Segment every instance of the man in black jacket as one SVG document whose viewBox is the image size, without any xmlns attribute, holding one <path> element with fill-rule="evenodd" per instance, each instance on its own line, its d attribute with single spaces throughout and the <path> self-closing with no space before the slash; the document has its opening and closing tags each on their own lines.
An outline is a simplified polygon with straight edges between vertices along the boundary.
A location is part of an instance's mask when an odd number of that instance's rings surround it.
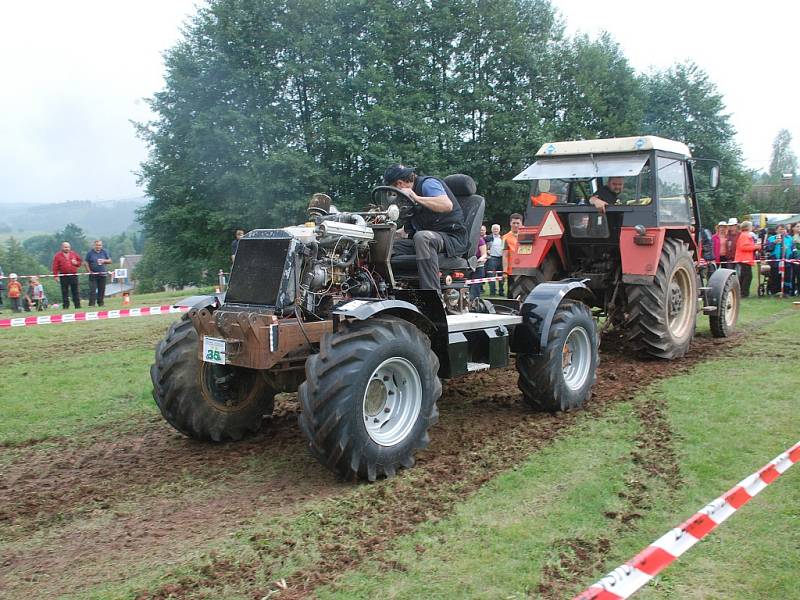
<svg viewBox="0 0 800 600">
<path fill-rule="evenodd" d="M 468 245 L 468 237 L 461 208 L 455 197 L 444 182 L 436 177 L 424 176 L 418 177 L 413 169 L 400 164 L 393 164 L 387 168 L 384 174 L 384 184 L 398 188 L 414 203 L 412 214 L 404 228 L 409 238 L 396 240 L 393 247 L 393 254 L 400 255 L 415 254 L 419 273 L 420 289 L 432 289 L 440 291 L 438 253 L 444 253 L 449 257 L 460 257 L 466 252 Z"/>
<path fill-rule="evenodd" d="M 603 213 L 608 204 L 614 204 L 618 199 L 624 188 L 624 177 L 609 177 L 604 185 L 602 185 L 594 195 L 589 199 L 589 203 Z"/>
</svg>

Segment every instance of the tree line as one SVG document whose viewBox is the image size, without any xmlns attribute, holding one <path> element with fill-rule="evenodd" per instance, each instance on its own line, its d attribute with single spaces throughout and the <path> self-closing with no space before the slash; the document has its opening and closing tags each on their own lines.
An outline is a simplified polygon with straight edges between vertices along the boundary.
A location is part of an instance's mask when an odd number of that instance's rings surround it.
<svg viewBox="0 0 800 600">
<path fill-rule="evenodd" d="M 139 214 L 147 239 L 139 275 L 149 286 L 181 285 L 227 264 L 233 228 L 277 227 L 300 222 L 309 194 L 324 190 L 340 208 L 363 207 L 387 164 L 401 161 L 429 174 L 469 173 L 487 200 L 487 221 L 506 223 L 509 214 L 525 207 L 528 186 L 510 180 L 529 163 L 542 143 L 555 140 L 654 134 L 686 142 L 695 155 L 722 161 L 723 187 L 712 197 L 701 197 L 701 214 L 706 224 L 737 213 L 752 178 L 744 168 L 721 93 L 701 68 L 689 62 L 639 76 L 611 35 L 568 37 L 556 8 L 545 0 L 213 0 L 186 24 L 184 39 L 165 54 L 166 84 L 149 102 L 157 118 L 137 126 L 151 153 L 139 173 L 151 202 Z"/>
</svg>

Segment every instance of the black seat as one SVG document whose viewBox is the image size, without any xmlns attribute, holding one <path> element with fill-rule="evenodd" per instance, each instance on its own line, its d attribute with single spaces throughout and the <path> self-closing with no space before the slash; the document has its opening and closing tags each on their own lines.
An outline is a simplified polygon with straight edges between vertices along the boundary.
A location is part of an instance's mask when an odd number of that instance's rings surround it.
<svg viewBox="0 0 800 600">
<path fill-rule="evenodd" d="M 468 271 L 474 271 L 477 263 L 476 255 L 480 233 L 480 229 L 485 209 L 485 199 L 481 196 L 476 194 L 477 188 L 475 181 L 469 176 L 464 174 L 455 174 L 445 177 L 444 182 L 453 193 L 462 210 L 468 235 L 469 243 L 467 250 L 461 257 L 449 257 L 443 253 L 438 254 L 439 267 L 442 272 L 459 270 Z M 408 255 L 396 255 L 391 258 L 392 269 L 399 275 L 416 272 L 416 255 L 410 254 Z"/>
</svg>

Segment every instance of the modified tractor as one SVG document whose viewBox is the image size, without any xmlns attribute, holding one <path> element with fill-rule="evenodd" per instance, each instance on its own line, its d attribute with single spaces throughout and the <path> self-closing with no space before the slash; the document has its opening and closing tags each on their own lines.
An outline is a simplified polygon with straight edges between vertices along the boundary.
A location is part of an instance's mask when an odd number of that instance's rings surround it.
<svg viewBox="0 0 800 600">
<path fill-rule="evenodd" d="M 369 205 L 361 212 L 337 212 L 323 193 L 311 198 L 306 224 L 278 229 L 254 229 L 239 241 L 226 295 L 192 297 L 180 303 L 191 308 L 158 345 L 151 373 L 154 397 L 165 419 L 179 431 L 198 440 L 233 441 L 258 431 L 272 411 L 275 394 L 298 391 L 301 427 L 313 455 L 343 478 L 376 480 L 413 465 L 416 452 L 429 444 L 429 430 L 437 420 L 441 381 L 478 370 L 506 367 L 514 354 L 523 401 L 535 409 L 554 411 L 580 407 L 590 395 L 598 362 L 598 335 L 590 309 L 593 293 L 581 279 L 540 284 L 523 298 L 493 303 L 479 299 L 469 302 L 467 282 L 476 265 L 475 255 L 485 203 L 468 175 L 453 175 L 444 179 L 463 211 L 472 243 L 462 257 L 439 256 L 442 292 L 418 289 L 415 257 L 391 255 L 398 225 L 417 207 L 398 189 L 384 186 L 373 189 Z"/>
<path fill-rule="evenodd" d="M 723 338 L 731 334 L 738 318 L 740 291 L 735 271 L 721 268 L 706 276 L 711 265 L 705 265 L 698 252 L 702 231 L 696 193 L 717 188 L 719 180 L 719 163 L 692 157 L 686 144 L 652 136 L 547 143 L 540 148 L 535 161 L 514 179 L 531 181 L 530 201 L 518 239 L 517 251 L 508 258 L 513 278 L 512 296 L 524 299 L 542 283 L 568 277 L 585 281 L 592 292 L 591 299 L 595 314 L 605 318 L 604 326 L 622 330 L 643 355 L 671 359 L 685 355 L 694 336 L 697 316 L 701 311 L 709 316 L 712 335 Z M 622 191 L 611 195 L 606 189 L 607 204 L 592 205 L 612 178 Z"/>
</svg>

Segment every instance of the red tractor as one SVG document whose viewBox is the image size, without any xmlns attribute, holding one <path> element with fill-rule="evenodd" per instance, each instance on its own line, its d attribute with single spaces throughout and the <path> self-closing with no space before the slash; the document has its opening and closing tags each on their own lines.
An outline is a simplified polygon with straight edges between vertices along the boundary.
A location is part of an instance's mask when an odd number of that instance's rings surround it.
<svg viewBox="0 0 800 600">
<path fill-rule="evenodd" d="M 706 170 L 709 191 L 719 183 L 719 163 L 703 159 L 693 159 L 686 144 L 652 136 L 545 143 L 536 156 L 537 160 L 514 178 L 533 182 L 523 227 L 518 232 L 518 250 L 509 257 L 513 297 L 524 298 L 541 282 L 571 278 L 583 280 L 593 292 L 594 314 L 606 318 L 604 328 L 622 329 L 642 354 L 669 359 L 685 355 L 693 337 L 698 312 L 709 315 L 712 335 L 725 338 L 732 332 L 738 317 L 740 290 L 735 271 L 721 268 L 701 279 L 701 269 L 708 269 L 699 253 L 702 232 L 697 197 L 699 173 Z M 606 205 L 597 201 L 598 196 L 608 201 Z"/>
</svg>

